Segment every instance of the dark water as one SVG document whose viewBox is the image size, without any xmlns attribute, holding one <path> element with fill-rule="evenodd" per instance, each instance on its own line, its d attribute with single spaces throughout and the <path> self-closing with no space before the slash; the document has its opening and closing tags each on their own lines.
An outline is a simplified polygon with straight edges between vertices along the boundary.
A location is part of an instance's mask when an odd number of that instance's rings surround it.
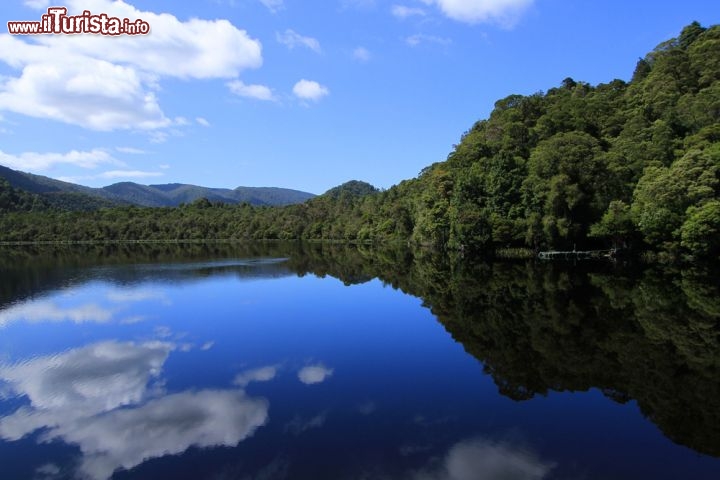
<svg viewBox="0 0 720 480">
<path fill-rule="evenodd" d="M 409 252 L 314 246 L 257 245 L 242 247 L 117 247 L 70 249 L 0 249 L 0 478 L 6 479 L 405 479 L 424 480 L 519 479 L 720 478 L 720 289 L 717 276 L 695 271 L 638 270 L 607 264 L 474 263 L 466 259 L 454 262 Z"/>
</svg>

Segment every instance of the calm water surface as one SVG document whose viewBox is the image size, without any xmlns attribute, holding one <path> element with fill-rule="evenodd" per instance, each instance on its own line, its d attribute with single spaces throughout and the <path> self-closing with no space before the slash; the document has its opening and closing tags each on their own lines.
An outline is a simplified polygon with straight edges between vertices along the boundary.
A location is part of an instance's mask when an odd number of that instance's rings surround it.
<svg viewBox="0 0 720 480">
<path fill-rule="evenodd" d="M 697 272 L 635 271 L 606 264 L 538 265 L 531 263 L 453 263 L 400 251 L 375 252 L 335 247 L 273 245 L 240 247 L 45 249 L 0 249 L 0 462 L 2 479 L 385 479 L 450 480 L 491 479 L 720 478 L 720 294 L 716 277 Z"/>
</svg>

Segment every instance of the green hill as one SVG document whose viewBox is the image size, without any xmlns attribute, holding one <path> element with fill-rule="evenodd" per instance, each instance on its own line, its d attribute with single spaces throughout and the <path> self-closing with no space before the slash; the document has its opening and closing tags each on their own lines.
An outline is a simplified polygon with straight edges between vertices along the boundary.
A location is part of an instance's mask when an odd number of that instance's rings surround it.
<svg viewBox="0 0 720 480">
<path fill-rule="evenodd" d="M 324 193 L 323 196 L 334 199 L 338 199 L 344 196 L 357 198 L 380 192 L 377 188 L 366 182 L 356 180 L 352 180 L 333 188 Z"/>
<path fill-rule="evenodd" d="M 53 179 L 48 177 L 17 171 L 0 165 L 0 179 L 5 179 L 12 187 L 30 193 L 39 195 L 50 205 L 65 210 L 86 210 L 123 205 L 132 205 L 150 207 L 172 207 L 204 198 L 211 201 L 231 204 L 248 203 L 255 205 L 283 206 L 303 202 L 315 196 L 309 193 L 289 189 L 269 187 L 240 187 L 233 189 L 210 188 L 185 184 L 143 185 L 131 182 L 122 182 L 101 188 L 93 188 Z"/>
<path fill-rule="evenodd" d="M 38 195 L 47 206 L 65 210 L 77 210 L 84 211 L 113 206 L 125 205 L 129 203 L 111 193 L 98 189 L 83 186 L 46 177 L 18 171 L 0 165 L 0 180 L 4 180 L 15 189 L 31 194 Z"/>
<path fill-rule="evenodd" d="M 43 210 L 49 207 L 48 203 L 43 200 L 39 195 L 30 193 L 23 190 L 12 187 L 8 181 L 4 179 L 0 179 L 0 213 L 23 211 Z"/>
<path fill-rule="evenodd" d="M 157 207 L 163 206 L 167 207 L 190 203 L 205 197 L 209 201 L 231 204 L 248 203 L 252 205 L 259 205 L 282 206 L 303 202 L 315 196 L 309 193 L 289 189 L 270 187 L 239 187 L 235 189 L 213 188 L 177 183 L 145 186 L 130 182 L 125 182 L 107 186 L 102 189 L 116 195 L 131 203 L 142 206 Z"/>
</svg>

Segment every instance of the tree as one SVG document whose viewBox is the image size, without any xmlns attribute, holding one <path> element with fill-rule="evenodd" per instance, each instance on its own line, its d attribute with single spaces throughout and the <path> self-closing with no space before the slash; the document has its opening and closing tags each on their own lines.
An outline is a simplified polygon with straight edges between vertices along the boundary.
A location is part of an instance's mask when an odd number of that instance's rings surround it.
<svg viewBox="0 0 720 480">
<path fill-rule="evenodd" d="M 528 175 L 522 187 L 528 215 L 534 212 L 542 216 L 546 234 L 546 240 L 551 244 L 560 241 L 568 244 L 583 237 L 588 226 L 594 215 L 593 207 L 596 183 L 605 176 L 605 169 L 599 160 L 600 147 L 596 139 L 584 132 L 569 132 L 557 134 L 547 140 L 540 142 L 531 155 L 528 164 Z"/>
<path fill-rule="evenodd" d="M 612 240 L 614 249 L 624 246 L 628 238 L 635 230 L 634 225 L 631 218 L 629 205 L 622 201 L 616 200 L 611 202 L 607 210 L 603 215 L 600 221 L 592 226 L 590 230 L 590 236 L 610 238 Z"/>
<path fill-rule="evenodd" d="M 681 229 L 682 247 L 686 248 L 694 255 L 717 258 L 720 253 L 720 201 L 714 200 L 704 204 L 699 207 L 691 207 L 688 211 L 688 216 Z"/>
</svg>

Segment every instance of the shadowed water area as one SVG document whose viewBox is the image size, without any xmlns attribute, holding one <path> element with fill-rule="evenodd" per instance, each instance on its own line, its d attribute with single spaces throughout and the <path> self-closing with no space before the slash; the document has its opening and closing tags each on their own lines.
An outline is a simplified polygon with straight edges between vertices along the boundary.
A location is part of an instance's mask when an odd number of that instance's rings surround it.
<svg viewBox="0 0 720 480">
<path fill-rule="evenodd" d="M 720 474 L 720 284 L 717 272 L 636 267 L 608 262 L 488 262 L 408 250 L 278 243 L 274 244 L 0 248 L 0 461 L 3 479 L 385 479 L 450 480 L 485 479 L 718 478 Z"/>
</svg>

